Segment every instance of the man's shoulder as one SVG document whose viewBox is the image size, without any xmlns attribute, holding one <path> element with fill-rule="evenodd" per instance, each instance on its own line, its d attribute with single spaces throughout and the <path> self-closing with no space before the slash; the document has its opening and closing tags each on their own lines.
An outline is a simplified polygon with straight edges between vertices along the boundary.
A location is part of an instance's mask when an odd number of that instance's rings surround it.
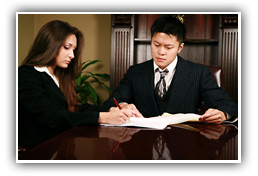
<svg viewBox="0 0 258 176">
<path fill-rule="evenodd" d="M 196 63 L 192 61 L 186 60 L 179 56 L 178 59 L 178 64 L 184 66 L 188 67 L 194 70 L 197 69 L 204 69 L 207 67 L 205 65 L 198 63 Z"/>
</svg>

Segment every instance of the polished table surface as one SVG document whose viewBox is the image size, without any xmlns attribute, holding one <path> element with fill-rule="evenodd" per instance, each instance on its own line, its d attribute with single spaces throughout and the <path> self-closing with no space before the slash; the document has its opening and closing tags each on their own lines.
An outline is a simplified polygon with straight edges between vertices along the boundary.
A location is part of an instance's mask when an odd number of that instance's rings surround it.
<svg viewBox="0 0 258 176">
<path fill-rule="evenodd" d="M 172 125 L 163 130 L 157 130 L 145 128 L 121 127 L 89 126 L 81 126 L 75 127 L 56 136 L 22 153 L 18 155 L 18 160 L 156 160 L 160 159 L 179 160 L 238 160 L 238 131 L 237 126 L 225 124 L 221 125 L 214 125 L 195 123 Z"/>
</svg>

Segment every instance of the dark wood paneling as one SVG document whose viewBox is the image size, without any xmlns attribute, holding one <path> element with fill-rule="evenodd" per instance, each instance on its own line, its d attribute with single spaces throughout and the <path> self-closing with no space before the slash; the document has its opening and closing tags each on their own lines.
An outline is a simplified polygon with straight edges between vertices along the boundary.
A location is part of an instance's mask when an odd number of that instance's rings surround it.
<svg viewBox="0 0 258 176">
<path fill-rule="evenodd" d="M 222 83 L 227 91 L 235 102 L 237 102 L 238 82 L 238 69 L 237 59 L 238 49 L 237 45 L 238 41 L 237 35 L 238 15 L 222 14 L 186 14 L 184 17 L 184 22 L 187 31 L 184 49 L 178 54 L 187 60 L 206 65 L 222 67 Z M 150 49 L 151 37 L 150 29 L 152 24 L 162 14 L 135 14 L 130 16 L 130 18 L 123 16 L 119 17 L 121 24 L 119 24 L 119 19 L 116 24 L 112 23 L 112 36 L 111 43 L 112 41 L 111 62 L 111 88 L 114 90 L 130 65 L 140 63 L 148 60 L 152 58 Z M 125 32 L 126 37 L 120 36 L 120 32 Z M 124 22 L 123 18 L 130 19 L 130 22 Z M 231 29 L 237 30 L 234 32 L 225 32 Z M 112 15 L 112 19 L 116 16 L 120 15 Z"/>
<path fill-rule="evenodd" d="M 132 15 L 112 15 L 111 44 L 111 67 L 110 86 L 113 91 L 118 85 L 120 81 L 123 77 L 127 70 L 128 70 L 129 66 L 133 64 L 133 50 L 134 52 L 133 41 L 134 33 L 132 29 L 132 25 L 133 21 Z"/>
<path fill-rule="evenodd" d="M 161 16 L 160 14 L 142 14 L 140 15 L 134 15 L 135 22 L 134 31 L 135 36 L 134 37 L 135 44 L 134 45 L 134 50 L 135 48 L 134 55 L 134 64 L 140 63 L 145 61 L 151 59 L 150 44 L 151 39 L 151 35 L 150 30 L 151 26 L 155 20 Z"/>
<path fill-rule="evenodd" d="M 236 102 L 238 102 L 238 29 L 232 28 L 227 28 L 223 29 L 223 37 L 222 56 L 222 63 L 223 77 L 223 81 L 225 90 L 229 93 L 232 99 Z"/>
<path fill-rule="evenodd" d="M 209 65 L 218 65 L 218 51 L 219 15 L 199 14 L 191 14 L 189 15 L 184 15 L 184 21 L 187 31 L 185 43 L 185 47 L 180 54 L 183 57 L 188 60 L 199 63 Z M 150 29 L 152 24 L 157 18 L 161 16 L 160 14 L 144 14 L 142 15 L 135 15 L 135 25 L 134 29 L 135 37 L 134 42 L 135 40 L 134 49 L 135 49 L 134 54 L 134 64 L 143 62 L 147 60 L 151 59 L 150 44 L 151 38 Z"/>
<path fill-rule="evenodd" d="M 185 19 L 184 23 L 187 30 L 186 37 L 186 39 L 205 39 L 206 19 L 204 14 L 195 14 L 191 15 L 185 15 Z"/>
</svg>

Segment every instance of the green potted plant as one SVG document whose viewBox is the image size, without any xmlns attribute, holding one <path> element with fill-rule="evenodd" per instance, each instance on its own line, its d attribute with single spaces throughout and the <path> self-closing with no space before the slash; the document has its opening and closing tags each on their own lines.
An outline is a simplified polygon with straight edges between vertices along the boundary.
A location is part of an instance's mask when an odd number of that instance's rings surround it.
<svg viewBox="0 0 258 176">
<path fill-rule="evenodd" d="M 102 83 L 103 78 L 105 80 L 109 80 L 111 75 L 107 74 L 93 73 L 85 70 L 89 67 L 89 66 L 97 63 L 101 61 L 99 60 L 88 60 L 90 61 L 83 62 L 82 65 L 82 69 L 81 73 L 77 79 L 76 80 L 77 86 L 77 90 L 76 92 L 79 97 L 80 101 L 83 103 L 88 103 L 90 99 L 94 105 L 99 105 L 100 103 L 98 95 L 96 91 L 93 87 L 92 85 L 95 84 L 100 84 L 98 85 L 103 86 L 109 91 L 110 95 L 112 92 L 110 88 L 103 82 Z"/>
</svg>

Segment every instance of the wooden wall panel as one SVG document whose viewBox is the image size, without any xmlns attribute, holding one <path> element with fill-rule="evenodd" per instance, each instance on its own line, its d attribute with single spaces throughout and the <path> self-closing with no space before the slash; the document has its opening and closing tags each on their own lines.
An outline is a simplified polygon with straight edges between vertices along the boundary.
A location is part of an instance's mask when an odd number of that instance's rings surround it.
<svg viewBox="0 0 258 176">
<path fill-rule="evenodd" d="M 134 64 L 142 63 L 143 62 L 151 59 L 152 58 L 150 48 L 151 34 L 150 29 L 152 24 L 155 20 L 161 16 L 160 14 L 142 14 L 140 15 L 134 15 L 135 22 L 134 25 L 134 31 L 135 37 L 134 35 L 135 40 L 134 51 Z"/>
<path fill-rule="evenodd" d="M 187 30 L 186 37 L 186 39 L 204 39 L 205 37 L 206 21 L 205 14 L 192 14 L 190 15 L 185 15 L 185 19 L 184 23 Z"/>
<path fill-rule="evenodd" d="M 136 15 L 134 16 L 135 20 L 134 29 L 134 34 L 135 34 L 134 38 L 139 39 L 147 39 L 147 20 L 148 16 L 145 14 L 141 14 L 143 15 Z M 140 63 L 146 61 L 147 47 L 147 43 L 139 43 L 139 44 L 134 46 L 134 63 Z"/>
<path fill-rule="evenodd" d="M 232 99 L 237 103 L 238 101 L 238 29 L 232 28 L 225 28 L 224 30 L 223 28 L 222 55 L 222 60 L 223 80 L 225 90 L 229 93 Z"/>
<path fill-rule="evenodd" d="M 112 17 L 111 44 L 111 68 L 110 83 L 110 87 L 113 91 L 119 84 L 120 80 L 121 80 L 128 69 L 130 65 L 133 65 L 133 53 L 134 49 L 133 44 L 133 39 L 134 33 L 132 29 L 131 23 L 133 23 L 132 16 L 133 15 L 113 15 Z"/>
</svg>

